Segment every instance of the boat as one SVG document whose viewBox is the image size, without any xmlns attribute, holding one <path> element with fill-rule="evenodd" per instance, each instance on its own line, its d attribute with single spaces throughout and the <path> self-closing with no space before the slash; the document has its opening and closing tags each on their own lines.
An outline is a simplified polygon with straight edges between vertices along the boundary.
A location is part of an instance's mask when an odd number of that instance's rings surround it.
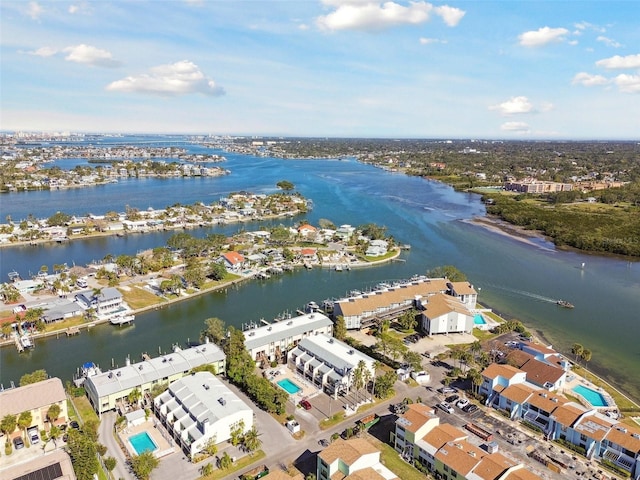
<svg viewBox="0 0 640 480">
<path fill-rule="evenodd" d="M 567 301 L 563 300 L 557 300 L 556 303 L 557 305 L 562 307 L 565 308 L 574 308 L 574 305 Z"/>
<path fill-rule="evenodd" d="M 87 378 L 93 376 L 98 375 L 102 373 L 101 369 L 93 362 L 85 362 L 81 367 L 76 373 L 73 380 L 74 384 L 78 387 L 82 385 Z"/>
<path fill-rule="evenodd" d="M 34 346 L 31 340 L 28 335 L 25 334 L 20 337 L 20 343 L 22 347 L 26 350 L 33 348 Z"/>
<path fill-rule="evenodd" d="M 342 265 L 338 264 L 339 265 L 335 265 L 334 270 L 337 272 L 341 272 L 343 269 Z"/>
<path fill-rule="evenodd" d="M 111 324 L 116 325 L 130 324 L 135 320 L 135 316 L 131 314 L 129 315 L 117 315 L 113 317 L 111 317 L 110 322 Z"/>
</svg>

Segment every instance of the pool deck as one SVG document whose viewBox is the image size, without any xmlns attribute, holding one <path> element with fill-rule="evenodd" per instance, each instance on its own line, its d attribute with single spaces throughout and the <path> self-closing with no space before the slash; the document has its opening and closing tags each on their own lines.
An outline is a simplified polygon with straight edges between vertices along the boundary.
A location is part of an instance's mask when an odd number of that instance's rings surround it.
<svg viewBox="0 0 640 480">
<path fill-rule="evenodd" d="M 277 367 L 272 369 L 268 369 L 266 373 L 266 378 L 270 380 L 273 384 L 282 389 L 282 387 L 276 384 L 278 382 L 287 379 L 302 389 L 294 394 L 289 394 L 289 400 L 296 404 L 301 400 L 312 398 L 322 392 L 321 389 L 316 388 L 309 380 L 304 379 L 299 375 L 292 371 L 286 365 L 280 365 Z"/>
<path fill-rule="evenodd" d="M 118 437 L 127 450 L 127 454 L 131 457 L 139 455 L 130 443 L 129 438 L 143 432 L 147 433 L 158 447 L 153 453 L 158 458 L 171 454 L 177 449 L 174 442 L 170 438 L 168 434 L 159 423 L 150 416 L 148 420 L 140 424 L 133 426 L 128 426 L 124 429 L 118 432 Z"/>
<path fill-rule="evenodd" d="M 611 412 L 616 412 L 617 414 L 618 409 L 616 404 L 612 397 L 603 389 L 597 386 L 585 379 L 572 373 L 570 373 L 567 378 L 567 382 L 562 392 L 576 398 L 587 408 L 594 408 L 602 413 Z M 582 386 L 590 389 L 600 394 L 605 400 L 607 404 L 606 406 L 600 406 L 592 405 L 588 400 L 578 393 L 573 390 L 576 386 Z"/>
</svg>

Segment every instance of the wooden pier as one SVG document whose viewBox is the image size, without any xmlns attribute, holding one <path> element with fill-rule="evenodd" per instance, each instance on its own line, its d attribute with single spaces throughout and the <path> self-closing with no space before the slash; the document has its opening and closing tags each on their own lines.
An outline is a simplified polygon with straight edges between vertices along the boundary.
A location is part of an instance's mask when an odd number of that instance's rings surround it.
<svg viewBox="0 0 640 480">
<path fill-rule="evenodd" d="M 19 353 L 22 353 L 24 350 L 24 348 L 21 343 L 19 337 L 15 336 L 17 337 L 14 337 L 16 347 Z"/>
<path fill-rule="evenodd" d="M 77 327 L 70 327 L 66 329 L 66 335 L 68 336 L 72 336 L 76 335 L 80 333 L 80 329 Z"/>
</svg>

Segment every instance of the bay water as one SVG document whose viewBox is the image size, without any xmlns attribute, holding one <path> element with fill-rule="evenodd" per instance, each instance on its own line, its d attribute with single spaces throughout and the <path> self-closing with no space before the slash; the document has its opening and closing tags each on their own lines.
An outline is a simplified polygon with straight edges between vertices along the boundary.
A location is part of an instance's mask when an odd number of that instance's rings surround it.
<svg viewBox="0 0 640 480">
<path fill-rule="evenodd" d="M 478 195 L 456 192 L 441 183 L 385 171 L 350 160 L 288 160 L 211 151 L 228 157 L 224 165 L 232 174 L 213 178 L 120 180 L 117 184 L 79 189 L 5 194 L 0 196 L 1 216 L 11 215 L 14 221 L 33 215 L 46 218 L 57 211 L 78 214 L 124 211 L 127 205 L 141 209 L 160 208 L 177 203 L 214 202 L 221 197 L 242 190 L 257 193 L 275 193 L 278 180 L 290 180 L 298 192 L 313 201 L 314 207 L 307 215 L 266 224 L 261 222 L 228 225 L 190 231 L 200 237 L 212 232 L 230 234 L 243 230 L 259 229 L 272 224 L 295 224 L 303 219 L 317 225 L 319 218 L 356 226 L 371 223 L 382 225 L 401 243 L 409 243 L 412 248 L 401 256 L 406 261 L 341 272 L 317 269 L 292 272 L 264 281 L 254 281 L 137 316 L 134 327 L 98 326 L 76 337 L 38 340 L 34 351 L 19 355 L 12 346 L 0 350 L 0 383 L 16 382 L 22 374 L 44 367 L 48 373 L 69 380 L 79 365 L 91 360 L 106 368 L 124 364 L 126 355 L 136 361 L 144 351 L 152 355 L 170 350 L 172 344 L 197 340 L 205 318 L 215 316 L 236 327 L 251 321 L 268 320 L 285 311 L 293 312 L 309 301 L 341 296 L 351 290 L 368 288 L 380 282 L 405 279 L 441 265 L 453 264 L 466 274 L 479 293 L 479 301 L 508 316 L 522 320 L 530 329 L 542 332 L 555 348 L 568 354 L 573 343 L 580 343 L 594 352 L 589 367 L 635 398 L 640 398 L 640 264 L 623 258 L 605 257 L 555 249 L 551 243 L 538 239 L 527 242 L 500 234 L 468 222 L 486 213 Z M 81 265 L 109 254 L 132 253 L 164 244 L 172 232 L 153 233 L 72 241 L 62 245 L 19 246 L 0 249 L 0 273 L 5 280 L 9 271 L 16 270 L 25 277 L 38 271 L 41 265 L 64 263 Z M 576 305 L 571 310 L 558 307 L 554 301 L 562 298 Z M 68 168 L 85 160 L 59 160 L 61 168 Z"/>
</svg>

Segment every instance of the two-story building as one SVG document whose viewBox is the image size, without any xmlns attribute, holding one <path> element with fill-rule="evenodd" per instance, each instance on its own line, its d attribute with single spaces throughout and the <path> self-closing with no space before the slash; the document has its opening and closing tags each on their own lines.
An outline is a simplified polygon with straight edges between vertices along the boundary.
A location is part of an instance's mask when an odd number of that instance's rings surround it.
<svg viewBox="0 0 640 480">
<path fill-rule="evenodd" d="M 171 353 L 132 364 L 127 360 L 125 366 L 87 377 L 84 382 L 84 386 L 91 404 L 98 414 L 115 409 L 120 404 L 126 404 L 128 396 L 132 391 L 138 389 L 142 395 L 149 393 L 153 387 L 159 384 L 168 384 L 188 374 L 193 368 L 205 365 L 211 365 L 217 373 L 224 373 L 226 364 L 224 352 L 212 342 L 182 350 L 177 348 Z"/>
<path fill-rule="evenodd" d="M 364 439 L 354 438 L 347 440 L 338 439 L 317 454 L 317 464 L 316 479 L 321 480 L 346 479 L 371 480 L 393 480 L 399 477 L 380 462 L 380 451 Z"/>
<path fill-rule="evenodd" d="M 281 361 L 286 358 L 287 352 L 298 344 L 303 338 L 320 334 L 331 336 L 333 329 L 333 323 L 330 318 L 319 312 L 313 312 L 263 326 L 248 329 L 243 332 L 245 337 L 245 346 L 256 362 L 264 362 Z"/>
</svg>

